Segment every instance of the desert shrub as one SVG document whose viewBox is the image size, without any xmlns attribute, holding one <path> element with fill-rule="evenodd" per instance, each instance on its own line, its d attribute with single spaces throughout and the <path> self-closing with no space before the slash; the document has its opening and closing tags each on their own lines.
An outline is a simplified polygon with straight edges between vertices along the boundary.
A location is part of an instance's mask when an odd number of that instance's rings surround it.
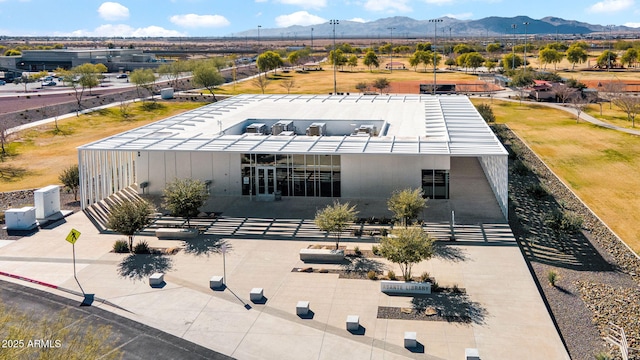
<svg viewBox="0 0 640 360">
<path fill-rule="evenodd" d="M 136 254 L 150 254 L 150 248 L 147 242 L 145 241 L 140 241 L 134 246 L 133 251 Z"/>
<path fill-rule="evenodd" d="M 113 248 L 114 252 L 119 253 L 125 253 L 129 252 L 129 249 L 128 244 L 126 240 L 118 240 L 114 243 Z"/>
<path fill-rule="evenodd" d="M 396 280 L 397 278 L 395 274 L 392 270 L 389 270 L 387 273 L 387 277 L 391 280 Z"/>
<path fill-rule="evenodd" d="M 453 294 L 454 293 L 456 294 L 460 294 L 462 293 L 462 289 L 459 288 L 457 284 L 454 284 L 451 290 Z"/>
<path fill-rule="evenodd" d="M 371 280 L 377 280 L 377 273 L 375 271 L 371 270 L 367 272 L 367 278 Z"/>
<path fill-rule="evenodd" d="M 546 187 L 545 187 L 541 184 L 534 184 L 527 187 L 527 192 L 534 198 L 539 200 L 544 198 L 548 195 L 548 191 Z"/>
<path fill-rule="evenodd" d="M 361 256 L 362 255 L 362 251 L 360 250 L 359 246 L 355 246 L 354 251 L 354 252 L 357 256 Z"/>
<path fill-rule="evenodd" d="M 549 270 L 547 274 L 547 278 L 549 282 L 550 285 L 554 287 L 556 286 L 556 283 L 559 278 L 559 276 L 557 272 L 553 270 Z"/>
<path fill-rule="evenodd" d="M 594 355 L 594 356 L 596 360 L 611 360 L 614 358 L 608 353 L 604 352 L 600 352 Z"/>
<path fill-rule="evenodd" d="M 423 272 L 420 276 L 420 281 L 423 282 L 428 282 L 430 279 L 430 274 L 427 272 Z"/>
<path fill-rule="evenodd" d="M 437 281 L 434 280 L 431 284 L 431 290 L 432 292 L 436 292 L 436 291 L 440 290 L 440 287 Z"/>
<path fill-rule="evenodd" d="M 389 230 L 386 228 L 381 228 L 380 231 L 381 236 L 385 237 L 388 236 Z"/>
<path fill-rule="evenodd" d="M 379 249 L 377 245 L 373 245 L 372 247 L 372 251 L 374 255 L 379 256 Z"/>
</svg>

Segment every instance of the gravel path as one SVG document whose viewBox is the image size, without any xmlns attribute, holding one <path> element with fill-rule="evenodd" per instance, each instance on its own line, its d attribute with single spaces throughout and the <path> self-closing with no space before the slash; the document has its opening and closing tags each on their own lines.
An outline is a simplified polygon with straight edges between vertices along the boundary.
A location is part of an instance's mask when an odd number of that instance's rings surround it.
<svg viewBox="0 0 640 360">
<path fill-rule="evenodd" d="M 603 340 L 610 322 L 623 327 L 631 347 L 640 348 L 640 322 L 639 289 L 640 260 L 623 244 L 614 235 L 544 164 L 531 150 L 506 127 L 495 125 L 494 129 L 510 152 L 509 165 L 510 225 L 537 279 L 538 284 L 572 359 L 594 359 L 595 354 L 605 351 L 620 359 L 620 351 Z M 575 214 L 583 219 L 582 231 L 557 237 L 544 223 L 552 211 L 562 211 Z M 548 284 L 547 275 L 552 270 L 560 275 L 555 287 Z M 629 359 L 640 359 L 640 352 L 632 352 Z"/>
</svg>

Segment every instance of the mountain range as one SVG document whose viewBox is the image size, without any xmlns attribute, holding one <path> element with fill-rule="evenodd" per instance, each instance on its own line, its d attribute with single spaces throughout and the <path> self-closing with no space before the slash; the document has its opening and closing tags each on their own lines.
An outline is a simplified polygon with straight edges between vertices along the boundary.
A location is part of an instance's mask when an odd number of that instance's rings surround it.
<svg viewBox="0 0 640 360">
<path fill-rule="evenodd" d="M 506 36 L 523 33 L 541 35 L 563 34 L 564 35 L 614 32 L 640 32 L 640 29 L 622 26 L 616 26 L 611 29 L 607 26 L 590 24 L 573 20 L 567 20 L 555 17 L 547 17 L 537 20 L 526 16 L 508 17 L 488 17 L 477 20 L 461 20 L 449 17 L 438 18 L 442 21 L 435 23 L 428 20 L 417 20 L 407 17 L 396 16 L 368 22 L 359 22 L 344 20 L 339 20 L 339 24 L 335 27 L 336 38 L 348 36 L 376 38 L 402 37 L 406 38 L 415 37 L 432 37 L 436 28 L 438 36 Z M 296 25 L 284 28 L 261 28 L 259 35 L 257 28 L 233 34 L 242 37 L 246 36 L 253 37 L 258 36 L 267 38 L 292 37 L 309 38 L 313 32 L 313 37 L 324 38 L 333 37 L 333 25 L 326 23 L 308 26 L 302 26 Z M 516 28 L 511 27 L 515 24 Z"/>
</svg>

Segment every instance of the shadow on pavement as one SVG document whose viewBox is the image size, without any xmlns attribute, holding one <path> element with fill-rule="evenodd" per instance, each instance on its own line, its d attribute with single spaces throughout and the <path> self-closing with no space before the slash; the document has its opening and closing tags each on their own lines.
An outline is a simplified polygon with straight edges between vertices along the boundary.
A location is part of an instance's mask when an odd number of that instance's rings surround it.
<svg viewBox="0 0 640 360">
<path fill-rule="evenodd" d="M 231 244 L 227 241 L 223 239 L 217 238 L 199 236 L 193 239 L 184 240 L 185 249 L 184 249 L 185 253 L 192 255 L 199 256 L 204 255 L 208 256 L 213 253 L 214 254 L 218 254 L 222 252 L 221 248 L 224 244 L 229 252 L 232 248 Z"/>
<path fill-rule="evenodd" d="M 471 300 L 467 294 L 463 293 L 431 293 L 433 294 L 412 298 L 412 306 L 418 311 L 422 312 L 429 307 L 435 308 L 440 316 L 450 322 L 458 322 L 478 324 L 481 325 L 485 323 L 485 319 L 487 315 L 487 310 L 478 303 Z"/>
<path fill-rule="evenodd" d="M 156 272 L 166 272 L 172 269 L 173 265 L 171 259 L 164 255 L 157 255 L 131 254 L 120 262 L 118 266 L 118 272 L 121 277 L 128 278 L 135 280 L 141 280 L 146 277 L 147 277 Z"/>
<path fill-rule="evenodd" d="M 434 250 L 434 257 L 439 259 L 457 262 L 463 261 L 467 260 L 464 251 L 457 247 L 449 246 L 450 244 L 445 243 L 436 241 L 433 248 Z"/>
<path fill-rule="evenodd" d="M 384 263 L 373 259 L 362 257 L 346 257 L 344 262 L 341 266 L 342 270 L 349 272 L 362 272 L 366 273 L 369 271 L 374 271 L 380 273 L 384 271 L 385 267 Z"/>
</svg>

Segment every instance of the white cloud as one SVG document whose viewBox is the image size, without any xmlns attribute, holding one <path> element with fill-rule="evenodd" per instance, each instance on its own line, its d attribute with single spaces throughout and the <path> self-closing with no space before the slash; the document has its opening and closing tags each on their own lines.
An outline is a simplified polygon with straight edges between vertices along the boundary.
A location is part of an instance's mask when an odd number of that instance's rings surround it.
<svg viewBox="0 0 640 360">
<path fill-rule="evenodd" d="M 114 2 L 103 2 L 98 9 L 99 16 L 104 19 L 109 21 L 113 21 L 124 20 L 129 18 L 129 9 L 121 4 Z"/>
<path fill-rule="evenodd" d="M 354 18 L 347 20 L 349 21 L 361 23 L 367 23 L 368 21 L 361 18 Z"/>
<path fill-rule="evenodd" d="M 177 15 L 171 16 L 169 20 L 173 23 L 179 26 L 192 28 L 203 27 L 224 27 L 230 25 L 230 23 L 224 16 L 218 15 L 207 15 L 187 14 L 182 15 Z"/>
<path fill-rule="evenodd" d="M 278 16 L 275 20 L 278 27 L 286 27 L 294 25 L 306 26 L 310 25 L 321 24 L 327 22 L 328 20 L 315 15 L 310 14 L 305 11 L 299 11 L 291 14 Z"/>
<path fill-rule="evenodd" d="M 366 10 L 370 11 L 383 12 L 396 12 L 394 11 L 403 12 L 409 12 L 413 9 L 407 5 L 407 0 L 399 0 L 395 1 L 383 0 L 367 0 L 364 6 Z"/>
<path fill-rule="evenodd" d="M 635 2 L 634 0 L 604 0 L 599 2 L 598 2 L 587 8 L 587 11 L 593 13 L 609 13 L 618 12 L 629 8 L 633 6 Z"/>
<path fill-rule="evenodd" d="M 640 22 L 628 22 L 630 23 L 625 23 L 624 26 L 636 28 L 640 28 Z"/>
<path fill-rule="evenodd" d="M 178 31 L 165 29 L 157 26 L 150 26 L 143 28 L 134 28 L 128 25 L 122 24 L 104 24 L 91 31 L 85 30 L 77 30 L 70 33 L 64 33 L 54 34 L 58 36 L 96 37 L 163 37 L 185 36 L 185 34 Z"/>
<path fill-rule="evenodd" d="M 470 19 L 473 17 L 473 13 L 469 12 L 465 13 L 455 14 L 445 14 L 444 16 L 452 18 L 461 20 Z"/>
<path fill-rule="evenodd" d="M 326 7 L 327 3 L 327 0 L 276 0 L 277 2 L 288 5 L 292 5 L 299 6 L 305 8 L 313 8 L 315 9 L 322 8 Z"/>
</svg>

